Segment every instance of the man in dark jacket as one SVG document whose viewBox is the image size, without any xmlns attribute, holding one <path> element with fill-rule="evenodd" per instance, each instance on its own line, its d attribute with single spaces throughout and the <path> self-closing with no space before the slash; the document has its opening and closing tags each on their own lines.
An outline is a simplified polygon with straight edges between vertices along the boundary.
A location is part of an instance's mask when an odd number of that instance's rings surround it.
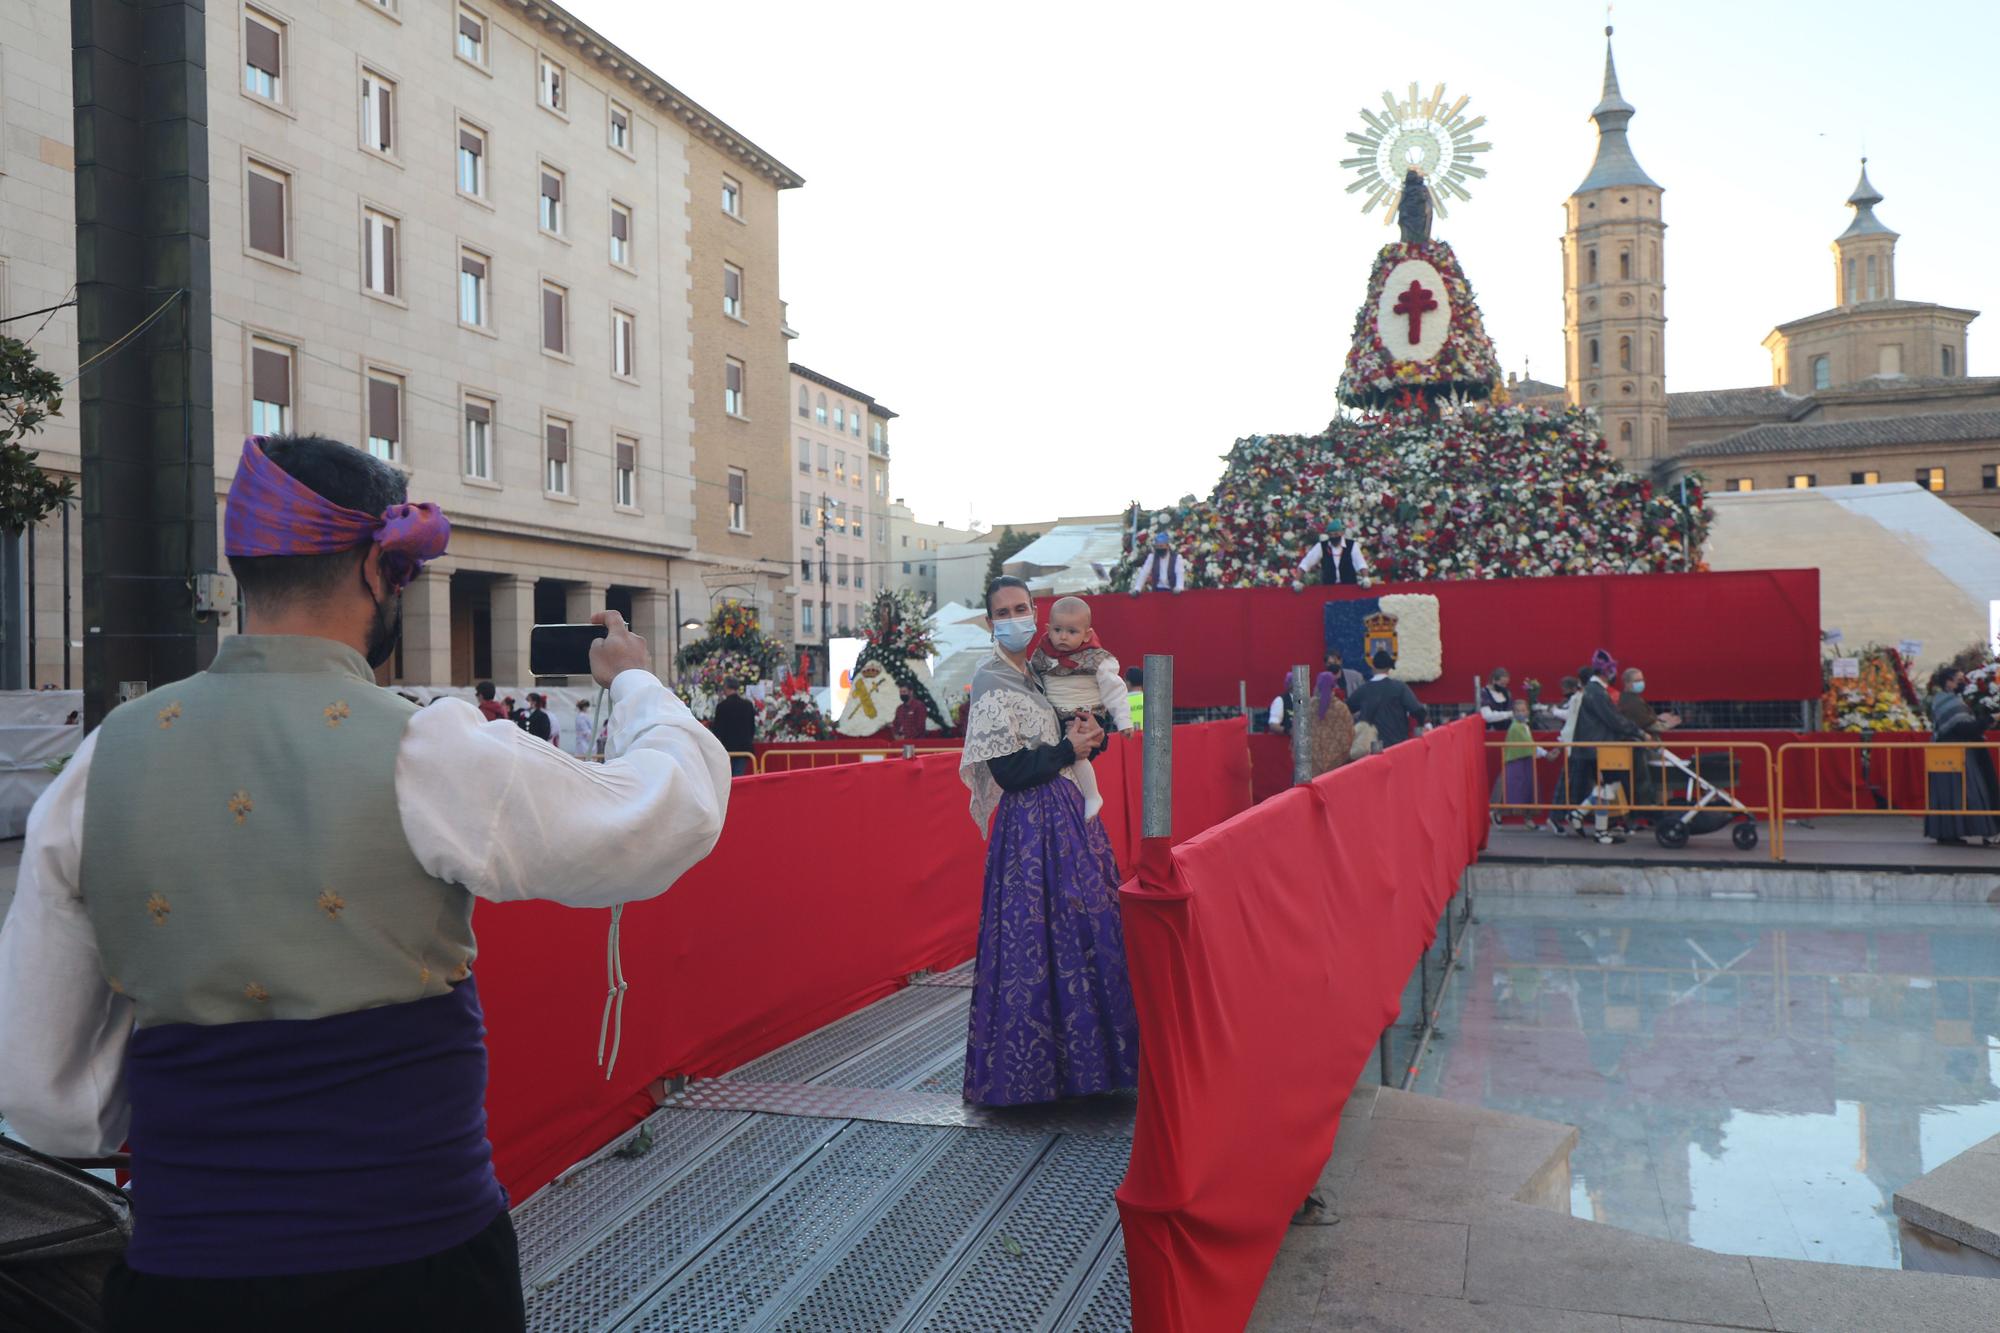
<svg viewBox="0 0 2000 1333">
<path fill-rule="evenodd" d="M 1567 816 L 1571 830 L 1582 834 L 1586 812 L 1595 807 L 1596 840 L 1602 845 L 1618 841 L 1609 831 L 1603 792 L 1599 791 L 1596 743 L 1631 743 L 1648 739 L 1644 730 L 1621 713 L 1610 697 L 1603 677 L 1592 667 L 1581 672 L 1583 691 L 1575 705 L 1579 712 L 1569 762 L 1569 790 L 1573 793 L 1585 793 L 1581 804 Z"/>
<path fill-rule="evenodd" d="M 1357 725 L 1365 722 L 1373 726 L 1383 749 L 1410 739 L 1411 723 L 1422 725 L 1428 715 L 1406 682 L 1389 678 L 1387 674 L 1395 665 L 1394 658 L 1385 650 L 1378 650 L 1371 661 L 1375 671 L 1369 681 L 1351 694 L 1348 703 Z"/>
<path fill-rule="evenodd" d="M 729 680 L 723 684 L 723 697 L 718 703 L 715 712 L 713 730 L 716 737 L 730 753 L 732 776 L 743 776 L 749 772 L 750 755 L 755 739 L 757 714 L 755 706 L 740 693 L 737 681 Z"/>
</svg>

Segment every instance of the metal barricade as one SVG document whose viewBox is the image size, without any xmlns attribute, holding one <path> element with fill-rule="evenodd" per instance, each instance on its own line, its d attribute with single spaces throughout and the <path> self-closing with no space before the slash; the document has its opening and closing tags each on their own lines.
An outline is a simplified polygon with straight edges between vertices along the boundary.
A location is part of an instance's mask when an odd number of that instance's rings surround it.
<svg viewBox="0 0 2000 1333">
<path fill-rule="evenodd" d="M 1918 740 L 1794 741 L 1781 744 L 1775 756 L 1774 795 L 1778 819 L 1840 815 L 1883 815 L 1917 818 L 1939 815 L 1989 816 L 2000 820 L 2000 808 L 1983 808 L 1970 803 L 1972 783 L 1966 779 L 1972 751 L 1986 751 L 2000 768 L 2000 741 L 1935 742 Z M 1798 805 L 1785 799 L 1787 776 L 1797 770 L 1786 763 L 1798 755 L 1811 762 L 1812 801 Z M 1957 778 L 1958 803 L 1932 804 L 1935 777 Z M 1845 764 L 1832 764 L 1831 773 L 1845 778 L 1835 786 L 1849 796 L 1845 805 L 1827 795 L 1829 767 L 1820 757 L 1829 754 L 1845 757 Z M 1902 800 L 1898 799 L 1898 772 L 1904 768 L 1894 757 L 1913 751 L 1921 752 L 1921 764 L 1902 778 Z"/>
<path fill-rule="evenodd" d="M 1507 800 L 1505 750 L 1523 748 L 1523 743 L 1490 738 L 1485 748 L 1504 752 L 1500 775 L 1489 791 L 1489 808 L 1496 823 L 1516 814 L 1532 827 L 1542 814 L 1559 819 L 1581 811 L 1593 818 L 1599 811 L 1621 820 L 1635 814 L 1652 816 L 1658 841 L 1672 849 L 1684 845 L 1690 833 L 1730 827 L 1736 846 L 1746 851 L 1757 845 L 1756 825 L 1760 820 L 1770 828 L 1770 859 L 1782 861 L 1782 834 L 1774 758 L 1768 743 L 1752 740 L 1702 740 L 1677 743 L 1671 738 L 1638 742 L 1532 742 L 1536 754 L 1528 758 L 1532 800 L 1524 803 Z M 1595 751 L 1596 771 L 1591 792 L 1570 790 L 1570 753 Z M 1746 769 L 1764 774 L 1765 801 L 1753 805 L 1735 792 Z M 1557 787 L 1545 795 L 1543 776 L 1536 764 L 1550 750 L 1558 753 Z M 1703 775 L 1703 758 L 1727 754 L 1730 773 L 1720 781 Z M 1588 799 L 1600 788 L 1616 788 L 1616 795 L 1606 803 Z M 1717 815 L 1723 821 L 1706 830 L 1696 826 Z"/>
<path fill-rule="evenodd" d="M 758 771 L 763 773 L 805 771 L 847 763 L 880 761 L 895 758 L 913 758 L 937 754 L 961 754 L 963 749 L 950 747 L 918 748 L 900 744 L 893 747 L 817 747 L 806 749 L 767 750 L 761 755 Z M 782 765 L 775 764 L 776 760 L 785 760 Z M 801 758 L 809 762 L 796 762 Z"/>
</svg>

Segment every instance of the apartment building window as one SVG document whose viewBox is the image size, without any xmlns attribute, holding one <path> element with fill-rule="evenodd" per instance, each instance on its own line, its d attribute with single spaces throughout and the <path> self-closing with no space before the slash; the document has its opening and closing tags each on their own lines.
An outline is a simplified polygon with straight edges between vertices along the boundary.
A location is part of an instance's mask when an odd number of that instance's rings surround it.
<svg viewBox="0 0 2000 1333">
<path fill-rule="evenodd" d="M 797 471 L 803 475 L 810 475 L 812 471 L 812 446 L 810 440 L 801 436 L 797 441 Z"/>
<path fill-rule="evenodd" d="M 282 106 L 284 89 L 282 74 L 286 24 L 258 11 L 246 9 L 244 23 L 244 88 L 248 94 Z"/>
<path fill-rule="evenodd" d="M 813 514 L 813 506 L 810 492 L 802 490 L 798 493 L 799 505 L 799 521 L 801 527 L 810 528 L 812 524 Z M 810 577 L 809 567 L 806 571 L 806 577 Z"/>
<path fill-rule="evenodd" d="M 864 591 L 864 574 L 865 564 L 860 558 L 856 557 L 854 567 L 854 580 L 853 585 L 856 591 Z"/>
<path fill-rule="evenodd" d="M 484 131 L 463 121 L 458 126 L 457 185 L 458 193 L 483 200 L 486 195 L 486 165 L 487 139 Z"/>
<path fill-rule="evenodd" d="M 399 8 L 398 0 L 369 0 L 375 7 L 388 14 L 394 14 L 398 12 Z"/>
<path fill-rule="evenodd" d="M 615 465 L 615 504 L 625 508 L 636 508 L 636 461 L 637 439 L 627 436 L 616 436 L 614 443 Z"/>
<path fill-rule="evenodd" d="M 1724 486 L 1725 491 L 1740 492 L 1750 492 L 1753 488 L 1753 480 L 1748 478 L 1726 479 Z"/>
<path fill-rule="evenodd" d="M 629 312 L 614 309 L 612 313 L 612 372 L 615 376 L 628 379 L 635 377 L 636 328 L 636 317 Z"/>
<path fill-rule="evenodd" d="M 1946 488 L 1946 469 L 1942 467 L 1916 468 L 1915 477 L 1916 483 L 1935 493 L 1943 493 Z"/>
<path fill-rule="evenodd" d="M 289 255 L 288 236 L 289 229 L 288 202 L 290 178 L 286 172 L 253 161 L 247 168 L 248 239 L 251 250 L 282 259 Z"/>
<path fill-rule="evenodd" d="M 731 467 L 727 473 L 727 516 L 729 529 L 734 532 L 747 532 L 747 473 L 743 469 Z"/>
<path fill-rule="evenodd" d="M 742 417 L 747 415 L 745 408 L 745 363 L 730 357 L 725 364 L 725 411 L 732 416 Z"/>
<path fill-rule="evenodd" d="M 875 544 L 879 546 L 886 546 L 886 528 L 883 517 L 879 512 L 874 517 Z"/>
<path fill-rule="evenodd" d="M 538 58 L 538 97 L 542 106 L 558 113 L 566 112 L 566 81 L 564 68 L 545 54 Z"/>
<path fill-rule="evenodd" d="M 1871 470 L 1867 471 L 1855 471 L 1850 473 L 1850 484 L 1859 485 L 1870 485 L 1879 483 L 1879 472 Z"/>
<path fill-rule="evenodd" d="M 741 185 L 735 180 L 725 175 L 722 179 L 721 202 L 722 210 L 731 217 L 742 218 L 742 206 Z"/>
<path fill-rule="evenodd" d="M 901 571 L 904 575 L 908 575 L 912 573 L 912 563 L 904 560 L 901 564 Z"/>
<path fill-rule="evenodd" d="M 394 125 L 395 83 L 372 70 L 364 69 L 362 73 L 361 90 L 362 146 L 369 151 L 383 155 L 393 155 L 395 140 Z"/>
<path fill-rule="evenodd" d="M 848 603 L 842 603 L 839 608 L 839 633 L 844 636 L 850 634 L 850 608 Z"/>
<path fill-rule="evenodd" d="M 610 262 L 621 267 L 631 267 L 632 210 L 625 205 L 614 202 L 610 208 L 609 254 Z"/>
<path fill-rule="evenodd" d="M 1794 489 L 1805 489 L 1812 488 L 1816 483 L 1816 476 L 1812 474 L 1792 474 L 1788 480 L 1788 485 Z"/>
<path fill-rule="evenodd" d="M 363 209 L 363 270 L 364 288 L 374 294 L 391 297 L 398 296 L 397 265 L 397 235 L 400 225 L 396 218 L 373 209 Z"/>
<path fill-rule="evenodd" d="M 544 281 L 541 288 L 542 332 L 542 348 L 545 353 L 566 357 L 568 348 L 567 335 L 567 289 L 556 283 Z"/>
<path fill-rule="evenodd" d="M 479 328 L 487 327 L 490 303 L 488 299 L 490 259 L 481 253 L 467 249 L 461 251 L 459 285 L 459 320 L 463 324 Z"/>
<path fill-rule="evenodd" d="M 850 429 L 853 436 L 858 439 L 862 437 L 862 420 L 863 414 L 861 409 L 857 408 L 850 415 Z"/>
<path fill-rule="evenodd" d="M 817 445 L 817 471 L 819 476 L 826 477 L 830 475 L 830 446 L 824 443 Z"/>
<path fill-rule="evenodd" d="M 1995 489 L 2000 486 L 2000 477 L 1996 477 L 1996 466 L 1992 464 L 1986 464 L 1981 467 L 1981 488 L 1987 490 Z"/>
<path fill-rule="evenodd" d="M 877 420 L 871 422 L 872 432 L 872 442 L 879 448 L 885 444 L 884 422 Z"/>
<path fill-rule="evenodd" d="M 833 411 L 832 427 L 835 433 L 845 433 L 846 427 L 845 405 L 837 402 Z"/>
<path fill-rule="evenodd" d="M 727 316 L 742 319 L 742 301 L 743 275 L 741 270 L 733 265 L 725 264 L 723 278 L 723 310 Z"/>
<path fill-rule="evenodd" d="M 849 585 L 849 555 L 845 553 L 838 553 L 836 557 L 836 573 L 835 582 L 837 586 L 845 588 Z"/>
<path fill-rule="evenodd" d="M 1811 368 L 1812 386 L 1814 390 L 1825 390 L 1830 388 L 1830 362 L 1826 354 L 1812 357 L 1810 364 Z"/>
<path fill-rule="evenodd" d="M 459 57 L 484 69 L 487 64 L 486 21 L 483 15 L 465 6 L 459 6 L 457 17 L 456 53 Z"/>
<path fill-rule="evenodd" d="M 828 421 L 828 410 L 827 399 L 824 393 L 817 394 L 815 413 L 817 425 L 825 426 Z"/>
<path fill-rule="evenodd" d="M 464 472 L 466 476 L 482 480 L 493 480 L 491 443 L 494 405 L 490 399 L 468 396 L 463 402 Z"/>
<path fill-rule="evenodd" d="M 850 527 L 852 536 L 857 540 L 863 540 L 863 526 L 862 515 L 858 513 L 852 517 Z M 859 576 L 857 572 L 857 586 L 859 582 Z"/>
<path fill-rule="evenodd" d="M 802 634 L 810 636 L 814 633 L 814 605 L 809 600 L 801 603 L 802 616 L 801 621 Z"/>
<path fill-rule="evenodd" d="M 614 100 L 608 102 L 608 145 L 622 153 L 631 154 L 631 112 L 625 107 Z"/>
<path fill-rule="evenodd" d="M 833 478 L 836 485 L 846 484 L 846 454 L 844 450 L 833 450 Z"/>
<path fill-rule="evenodd" d="M 290 431 L 292 420 L 294 350 L 286 345 L 256 339 L 251 345 L 251 382 L 250 428 L 251 434 L 270 435 Z"/>
<path fill-rule="evenodd" d="M 542 231 L 559 236 L 564 233 L 563 173 L 543 164 L 540 170 L 539 224 Z"/>
<path fill-rule="evenodd" d="M 561 418 L 545 418 L 544 428 L 545 440 L 545 489 L 551 494 L 568 496 L 570 473 L 570 433 L 573 424 Z"/>
<path fill-rule="evenodd" d="M 798 416 L 803 419 L 809 419 L 811 414 L 808 389 L 801 385 L 798 396 Z"/>
<path fill-rule="evenodd" d="M 389 373 L 370 369 L 366 377 L 367 403 L 367 450 L 376 457 L 392 463 L 400 460 L 402 382 L 400 378 Z"/>
<path fill-rule="evenodd" d="M 885 494 L 885 474 L 878 469 L 872 473 L 874 493 L 877 498 L 883 498 Z"/>
</svg>

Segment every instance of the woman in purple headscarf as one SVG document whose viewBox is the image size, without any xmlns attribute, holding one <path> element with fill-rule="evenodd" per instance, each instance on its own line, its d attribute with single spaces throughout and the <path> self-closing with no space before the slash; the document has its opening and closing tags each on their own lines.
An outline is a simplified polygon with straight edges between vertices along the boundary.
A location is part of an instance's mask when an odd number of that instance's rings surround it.
<svg viewBox="0 0 2000 1333">
<path fill-rule="evenodd" d="M 1328 667 L 1316 676 L 1313 699 L 1308 706 L 1305 722 L 1308 728 L 1309 756 L 1312 775 L 1316 777 L 1348 762 L 1354 739 L 1354 725 L 1352 715 L 1344 700 L 1346 689 L 1343 672 L 1338 669 L 1338 659 L 1330 656 Z"/>
</svg>

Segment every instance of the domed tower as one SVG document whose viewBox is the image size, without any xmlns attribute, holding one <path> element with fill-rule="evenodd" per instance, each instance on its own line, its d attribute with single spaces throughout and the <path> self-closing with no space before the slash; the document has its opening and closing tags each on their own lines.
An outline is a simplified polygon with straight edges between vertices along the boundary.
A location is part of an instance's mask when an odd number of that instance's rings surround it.
<svg viewBox="0 0 2000 1333">
<path fill-rule="evenodd" d="M 1898 235 L 1875 216 L 1873 208 L 1884 199 L 1868 180 L 1864 156 L 1859 182 L 1846 202 L 1856 211 L 1847 229 L 1832 243 L 1836 261 L 1836 305 L 1845 306 L 1895 298 L 1894 250 Z"/>
<path fill-rule="evenodd" d="M 1637 163 L 1627 137 L 1627 125 L 1636 109 L 1620 95 L 1608 27 L 1602 98 L 1591 114 L 1599 130 L 1598 150 L 1590 172 L 1568 200 L 1562 245 L 1565 289 L 1566 389 L 1570 402 L 1597 410 L 1605 437 L 1618 457 L 1642 464 L 1668 455 L 1664 366 L 1664 310 L 1662 189 Z"/>
</svg>

